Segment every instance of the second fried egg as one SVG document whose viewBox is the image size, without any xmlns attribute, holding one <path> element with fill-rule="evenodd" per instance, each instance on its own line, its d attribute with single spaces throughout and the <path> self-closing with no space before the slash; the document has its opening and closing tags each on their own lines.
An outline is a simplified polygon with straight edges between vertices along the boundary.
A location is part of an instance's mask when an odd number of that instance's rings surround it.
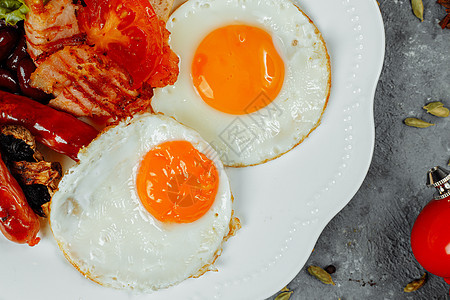
<svg viewBox="0 0 450 300">
<path fill-rule="evenodd" d="M 217 150 L 225 166 L 248 166 L 262 163 L 282 155 L 303 141 L 318 125 L 327 103 L 331 86 L 330 61 L 322 36 L 310 19 L 289 0 L 230 0 L 226 1 L 190 0 L 177 9 L 171 16 L 167 24 L 168 30 L 172 32 L 169 44 L 180 57 L 180 74 L 176 84 L 155 91 L 152 106 L 155 111 L 172 116 L 180 122 L 195 129 Z"/>
<path fill-rule="evenodd" d="M 69 170 L 59 185 L 59 189 L 52 198 L 50 218 L 52 232 L 66 258 L 85 276 L 102 285 L 123 289 L 149 291 L 168 287 L 190 277 L 198 276 L 205 272 L 219 255 L 224 239 L 229 234 L 232 209 L 231 191 L 226 173 L 214 150 L 193 130 L 182 125 L 171 118 L 160 115 L 143 114 L 122 122 L 104 132 L 79 154 L 80 162 Z"/>
</svg>

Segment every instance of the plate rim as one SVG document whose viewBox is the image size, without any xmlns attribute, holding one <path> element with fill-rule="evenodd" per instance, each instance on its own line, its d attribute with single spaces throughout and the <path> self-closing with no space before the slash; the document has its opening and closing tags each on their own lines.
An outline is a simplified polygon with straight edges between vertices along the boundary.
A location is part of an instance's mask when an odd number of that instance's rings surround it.
<svg viewBox="0 0 450 300">
<path fill-rule="evenodd" d="M 328 214 L 329 216 L 319 222 L 314 224 L 314 231 L 312 235 L 316 237 L 305 243 L 304 247 L 312 250 L 320 235 L 327 224 L 348 204 L 359 189 L 365 178 L 370 166 L 372 159 L 375 141 L 375 130 L 373 114 L 373 108 L 375 93 L 379 77 L 381 74 L 385 52 L 385 32 L 381 13 L 375 0 L 370 0 L 360 1 L 356 0 L 341 0 L 340 2 L 348 5 L 357 2 L 361 5 L 367 6 L 370 10 L 376 10 L 376 17 L 378 21 L 376 25 L 377 33 L 381 39 L 382 43 L 380 44 L 379 55 L 380 62 L 377 68 L 372 75 L 373 79 L 367 92 L 367 96 L 364 100 L 370 100 L 367 105 L 369 109 L 368 113 L 370 117 L 370 147 L 371 151 L 368 153 L 369 159 L 367 163 L 361 171 L 364 175 L 357 179 L 351 189 L 347 194 L 350 195 L 345 199 L 341 199 Z M 284 273 L 282 277 L 278 276 L 276 284 L 270 285 L 262 285 L 260 289 L 256 290 L 248 289 L 249 294 L 241 295 L 242 299 L 248 299 L 248 297 L 259 299 L 270 297 L 293 279 L 302 269 L 309 257 L 309 255 L 305 257 L 298 259 L 290 270 Z M 157 293 L 145 296 L 152 298 L 158 298 Z M 20 252 L 24 252 L 31 255 L 32 253 L 28 249 L 25 251 L 21 250 Z M 76 299 L 81 298 L 77 295 L 72 295 Z M 46 298 L 45 293 L 41 296 Z M 109 291 L 104 294 L 111 294 Z M 118 295 L 119 298 L 124 295 Z M 217 298 L 219 300 L 220 294 Z M 195 296 L 193 299 L 197 299 Z M 87 280 L 82 278 L 82 280 Z"/>
</svg>

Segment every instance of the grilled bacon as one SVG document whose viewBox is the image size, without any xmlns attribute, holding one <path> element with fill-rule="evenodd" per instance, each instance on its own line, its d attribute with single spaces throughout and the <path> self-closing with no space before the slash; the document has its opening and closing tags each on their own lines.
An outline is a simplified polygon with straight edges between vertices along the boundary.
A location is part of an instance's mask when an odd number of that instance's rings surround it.
<svg viewBox="0 0 450 300">
<path fill-rule="evenodd" d="M 73 4 L 72 0 L 51 0 L 46 4 L 41 0 L 25 0 L 26 3 L 30 9 L 24 25 L 26 34 L 28 52 L 37 65 L 41 59 L 49 55 L 66 46 L 70 46 L 83 44 L 85 40 L 85 34 L 80 32 L 75 12 L 80 6 Z"/>
<path fill-rule="evenodd" d="M 56 98 L 50 101 L 49 105 L 79 117 L 84 116 L 99 118 L 113 122 L 129 116 L 135 113 L 149 110 L 154 87 L 162 87 L 175 82 L 177 78 L 179 58 L 170 48 L 167 42 L 170 34 L 165 28 L 162 63 L 158 66 L 154 75 L 150 80 L 137 90 L 132 88 L 132 79 L 129 73 L 106 55 L 85 44 L 86 35 L 80 31 L 75 11 L 82 6 L 75 4 L 70 0 L 51 0 L 46 4 L 41 0 L 24 0 L 30 9 L 25 22 L 25 27 L 28 51 L 38 67 L 31 77 L 31 86 L 38 88 L 49 94 L 53 94 Z M 160 13 L 167 13 L 167 6 Z M 163 4 L 159 3 L 157 7 Z"/>
<path fill-rule="evenodd" d="M 105 55 L 95 52 L 93 48 L 86 45 L 68 46 L 43 60 L 31 77 L 31 85 L 48 93 L 52 93 L 57 97 L 50 101 L 49 105 L 57 109 L 65 111 L 77 116 L 82 116 L 110 118 L 114 121 L 148 109 L 153 92 L 150 86 L 146 85 L 139 90 L 131 89 L 131 78 L 129 74 Z"/>
</svg>

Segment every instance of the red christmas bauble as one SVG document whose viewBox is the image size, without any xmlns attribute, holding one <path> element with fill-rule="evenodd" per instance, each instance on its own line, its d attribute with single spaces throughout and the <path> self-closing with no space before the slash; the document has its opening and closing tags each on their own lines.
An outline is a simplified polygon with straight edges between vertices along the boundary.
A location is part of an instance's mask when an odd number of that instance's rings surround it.
<svg viewBox="0 0 450 300">
<path fill-rule="evenodd" d="M 414 224 L 411 234 L 411 246 L 415 257 L 420 264 L 429 272 L 444 278 L 446 282 L 450 284 L 450 196 L 443 199 L 437 200 L 433 200 L 426 205 L 417 218 Z"/>
</svg>

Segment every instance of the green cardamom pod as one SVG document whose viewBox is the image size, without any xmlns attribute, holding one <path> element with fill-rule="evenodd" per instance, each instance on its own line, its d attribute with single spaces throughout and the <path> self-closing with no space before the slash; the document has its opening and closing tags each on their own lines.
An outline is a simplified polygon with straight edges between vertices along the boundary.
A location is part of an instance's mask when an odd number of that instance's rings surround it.
<svg viewBox="0 0 450 300">
<path fill-rule="evenodd" d="M 404 289 L 404 292 L 412 292 L 417 290 L 422 287 L 425 283 L 427 279 L 427 273 L 424 273 L 420 279 L 413 280 L 412 282 L 408 283 Z"/>
<path fill-rule="evenodd" d="M 424 18 L 423 19 L 424 8 L 422 0 L 411 0 L 412 8 L 414 15 L 418 18 L 423 22 Z"/>
<path fill-rule="evenodd" d="M 449 109 L 444 107 L 443 103 L 439 102 L 431 102 L 422 108 L 428 111 L 426 112 L 439 117 L 448 117 L 450 114 L 450 113 Z"/>
<path fill-rule="evenodd" d="M 330 284 L 335 285 L 329 273 L 325 271 L 325 270 L 319 267 L 315 266 L 309 266 L 308 268 L 308 272 L 315 277 L 321 281 L 326 284 Z"/>
<path fill-rule="evenodd" d="M 408 126 L 420 128 L 427 128 L 427 127 L 435 125 L 419 119 L 415 118 L 406 118 L 404 121 L 404 123 Z"/>
<path fill-rule="evenodd" d="M 444 107 L 439 107 L 441 108 L 434 109 L 434 110 L 429 112 L 429 113 L 438 117 L 442 117 L 444 118 L 449 116 L 450 114 L 450 113 L 449 109 Z"/>
<path fill-rule="evenodd" d="M 293 292 L 293 291 L 288 292 L 286 291 L 281 293 L 274 299 L 277 300 L 289 300 Z"/>
<path fill-rule="evenodd" d="M 433 102 L 429 103 L 422 108 L 426 109 L 428 111 L 441 107 L 445 106 L 444 105 L 442 102 L 436 101 L 437 102 Z"/>
</svg>

